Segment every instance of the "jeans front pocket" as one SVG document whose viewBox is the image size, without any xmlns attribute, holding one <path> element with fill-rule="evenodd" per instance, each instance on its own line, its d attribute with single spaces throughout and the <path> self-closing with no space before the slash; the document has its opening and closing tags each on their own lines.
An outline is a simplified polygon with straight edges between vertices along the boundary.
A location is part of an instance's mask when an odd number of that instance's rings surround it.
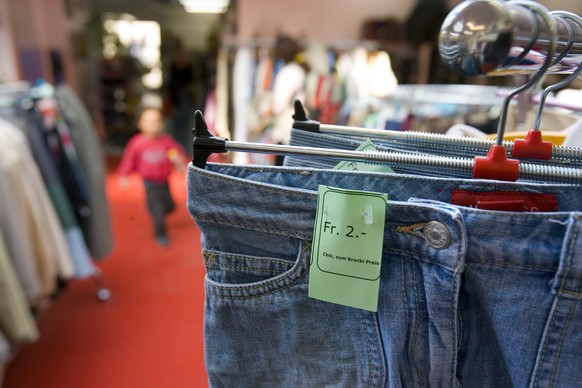
<svg viewBox="0 0 582 388">
<path fill-rule="evenodd" d="M 385 364 L 376 315 L 366 311 L 332 304 L 308 298 L 308 280 L 311 245 L 309 241 L 302 241 L 298 248 L 297 260 L 293 262 L 280 258 L 254 256 L 206 250 L 205 256 L 208 272 L 206 281 L 205 323 L 204 327 L 206 368 L 211 386 L 308 386 L 361 387 L 382 386 L 385 379 Z"/>
<path fill-rule="evenodd" d="M 272 278 L 288 271 L 292 268 L 294 263 L 289 261 L 276 258 L 255 256 L 232 253 L 227 253 L 214 250 L 208 250 L 204 249 L 203 255 L 208 277 L 213 282 L 217 284 L 242 284 L 258 282 Z"/>
</svg>

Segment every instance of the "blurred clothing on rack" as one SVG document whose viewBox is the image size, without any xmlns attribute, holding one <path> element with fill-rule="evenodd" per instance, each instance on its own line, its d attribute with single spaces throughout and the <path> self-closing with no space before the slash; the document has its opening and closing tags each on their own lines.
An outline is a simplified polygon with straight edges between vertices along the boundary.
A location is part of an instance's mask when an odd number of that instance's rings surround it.
<svg viewBox="0 0 582 388">
<path fill-rule="evenodd" d="M 106 197 L 104 181 L 106 172 L 105 162 L 100 140 L 87 109 L 70 87 L 65 84 L 60 84 L 55 91 L 55 95 L 57 102 L 67 124 L 71 130 L 71 138 L 78 153 L 78 158 L 87 183 L 89 194 L 89 206 L 93 210 L 88 217 L 82 219 L 82 226 L 87 243 L 93 259 L 100 260 L 110 254 L 113 248 L 113 236 L 111 232 L 112 228 L 108 201 Z"/>
<path fill-rule="evenodd" d="M 99 140 L 89 114 L 73 91 L 62 84 L 57 93 L 49 83 L 40 80 L 33 88 L 27 84 L 0 84 L 0 330 L 8 342 L 10 360 L 12 348 L 37 339 L 39 335 L 35 315 L 48 307 L 65 282 L 71 279 L 95 276 L 97 272 L 92 259 L 103 259 L 111 252 L 113 243 L 108 204 L 105 194 L 105 168 Z"/>
<path fill-rule="evenodd" d="M 215 127 L 217 133 L 228 133 L 229 112 L 232 107 L 233 130 L 232 139 L 236 141 L 259 141 L 278 144 L 288 144 L 293 111 L 292 106 L 294 98 L 303 101 L 313 117 L 331 123 L 337 122 L 342 106 L 350 100 L 366 101 L 370 98 L 384 98 L 393 92 L 398 84 L 387 52 L 362 46 L 362 41 L 333 43 L 313 42 L 306 44 L 287 36 L 282 36 L 267 44 L 264 39 L 245 41 L 235 45 L 222 47 L 217 57 L 217 80 L 215 90 L 216 112 Z M 234 153 L 233 160 L 237 163 L 273 164 L 273 157 Z M 228 100 L 228 90 L 232 90 L 232 101 Z"/>
<path fill-rule="evenodd" d="M 33 303 L 41 301 L 56 291 L 58 276 L 67 279 L 73 277 L 75 271 L 63 231 L 37 166 L 28 147 L 26 139 L 19 129 L 4 120 L 0 120 L 0 178 L 0 190 L 2 190 L 0 212 L 0 224 L 2 233 L 6 239 L 7 246 L 21 280 L 29 302 Z"/>
<path fill-rule="evenodd" d="M 3 295 L 0 299 L 0 330 L 12 343 L 33 342 L 37 340 L 39 336 L 38 329 L 27 300 L 13 265 L 13 261 L 5 244 L 2 234 L 0 234 L 0 295 Z"/>
</svg>

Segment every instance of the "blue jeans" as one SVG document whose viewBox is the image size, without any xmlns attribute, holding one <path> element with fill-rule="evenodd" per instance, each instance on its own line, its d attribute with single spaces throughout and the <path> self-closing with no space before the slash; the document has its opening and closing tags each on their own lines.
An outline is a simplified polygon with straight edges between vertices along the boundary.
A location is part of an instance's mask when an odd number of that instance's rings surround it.
<svg viewBox="0 0 582 388">
<path fill-rule="evenodd" d="M 282 167 L 209 165 L 203 170 L 190 165 L 188 175 L 188 209 L 203 234 L 203 255 L 207 271 L 204 332 L 206 366 L 211 386 L 368 387 L 404 387 L 437 386 L 445 387 L 574 386 L 582 381 L 582 311 L 579 304 L 582 293 L 582 239 L 580 235 L 582 199 L 581 187 L 419 177 L 398 175 Z M 378 312 L 374 313 L 307 298 L 310 253 L 319 184 L 388 193 Z M 487 211 L 448 204 L 451 189 L 526 191 L 555 194 L 560 212 L 546 213 L 522 213 Z M 424 228 L 429 222 L 441 226 L 429 234 Z"/>
</svg>

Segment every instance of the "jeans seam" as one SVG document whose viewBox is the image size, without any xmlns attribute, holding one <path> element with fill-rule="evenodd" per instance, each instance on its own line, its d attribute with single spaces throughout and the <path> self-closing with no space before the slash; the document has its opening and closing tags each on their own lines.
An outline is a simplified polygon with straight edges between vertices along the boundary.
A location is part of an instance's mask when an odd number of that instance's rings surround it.
<svg viewBox="0 0 582 388">
<path fill-rule="evenodd" d="M 368 375 L 368 386 L 372 388 L 373 372 L 372 364 L 371 343 L 369 337 L 369 335 L 365 323 L 364 326 L 364 334 L 366 338 L 367 345 L 368 361 L 369 370 Z M 365 314 L 362 310 L 362 318 L 366 318 Z"/>
<path fill-rule="evenodd" d="M 539 387 L 539 381 L 540 373 L 543 368 L 543 363 L 545 362 L 547 346 L 551 333 L 553 329 L 557 313 L 556 311 L 559 311 L 561 302 L 561 300 L 558 295 L 557 300 L 558 298 L 556 309 L 552 315 L 552 319 L 548 328 L 548 332 L 545 339 L 543 344 L 543 348 L 539 364 L 539 368 L 536 372 L 536 376 L 535 380 L 534 387 Z"/>
<path fill-rule="evenodd" d="M 454 330 L 456 320 L 455 311 L 456 311 L 455 294 L 454 291 L 452 294 L 453 298 L 451 308 L 451 323 L 452 331 L 453 337 L 452 335 L 454 345 L 453 348 L 455 350 L 457 349 L 458 343 L 455 328 Z M 453 356 L 451 360 L 451 375 L 450 386 L 454 388 L 454 383 L 456 375 L 456 366 L 457 352 L 453 350 Z M 457 280 L 455 276 L 455 285 L 457 284 Z"/>
<path fill-rule="evenodd" d="M 570 313 L 562 331 L 561 337 L 555 357 L 554 366 L 550 378 L 550 386 L 553 386 L 553 381 L 557 372 L 558 365 L 558 361 L 560 356 L 564 341 L 567 329 L 571 321 L 575 309 L 575 305 L 572 301 L 572 308 L 570 309 Z M 566 281 L 566 277 L 569 273 L 571 268 L 571 263 L 574 250 L 574 243 L 577 239 L 579 232 L 579 223 L 575 222 L 575 226 L 570 243 L 568 255 L 567 264 L 566 274 L 564 274 L 557 297 L 561 299 L 561 295 L 564 290 L 564 286 Z"/>
<path fill-rule="evenodd" d="M 534 386 L 539 386 L 539 379 L 542 367 L 545 361 L 548 342 L 554 327 L 556 318 L 560 310 L 561 302 L 561 293 L 562 293 L 566 277 L 568 276 L 570 270 L 571 260 L 573 254 L 575 238 L 572 238 L 570 242 L 568 254 L 566 262 L 566 269 L 561 281 L 560 287 L 556 296 L 557 300 L 557 304 L 551 320 L 547 335 L 543 344 L 543 348 L 540 361 L 538 370 L 536 372 L 536 376 Z M 575 237 L 578 233 L 578 224 L 577 223 L 574 233 Z"/>
<path fill-rule="evenodd" d="M 556 353 L 554 365 L 550 378 L 550 387 L 554 387 L 554 382 L 555 376 L 557 372 L 558 367 L 558 363 L 566 335 L 566 332 L 574 314 L 576 302 L 572 302 L 572 307 L 563 329 L 562 332 L 558 348 Z"/>
<path fill-rule="evenodd" d="M 408 301 L 406 293 L 405 277 L 404 264 L 404 260 L 401 256 L 400 260 L 401 274 L 401 287 L 402 295 L 404 303 L 404 307 L 406 316 L 407 326 L 411 325 L 410 324 L 410 315 L 408 305 Z M 410 363 L 406 362 L 406 369 L 408 370 L 407 377 L 409 381 L 408 386 L 412 386 L 412 382 L 410 380 L 412 375 L 410 369 L 409 364 Z"/>
<path fill-rule="evenodd" d="M 451 377 L 450 386 L 453 387 L 456 379 L 456 367 L 458 355 L 458 350 L 459 343 L 457 334 L 457 330 L 455 330 L 455 324 L 457 321 L 457 317 L 456 312 L 458 308 L 458 300 L 460 292 L 461 272 L 459 269 L 459 263 L 457 260 L 457 265 L 453 274 L 454 278 L 454 292 L 452 292 L 451 319 L 452 336 L 454 344 L 452 353 L 451 366 Z M 457 254 L 457 258 L 463 257 L 463 245 L 459 243 Z"/>
<path fill-rule="evenodd" d="M 417 285 L 416 272 L 415 268 L 416 264 L 413 260 L 412 265 L 413 283 L 415 306 L 417 306 L 419 298 L 418 297 Z M 416 340 L 418 329 L 418 319 L 414 319 L 413 333 L 412 344 L 413 354 L 416 354 Z M 413 359 L 413 363 L 415 367 L 415 374 L 418 380 L 420 386 L 424 386 L 422 379 L 422 373 L 419 377 L 419 371 L 421 370 L 418 366 L 416 359 Z"/>
<path fill-rule="evenodd" d="M 254 226 L 250 226 L 246 224 L 234 223 L 222 221 L 218 221 L 214 219 L 212 219 L 196 216 L 198 217 L 194 217 L 196 221 L 200 221 L 213 224 L 224 226 L 230 226 L 253 231 L 257 231 L 274 234 L 280 235 L 288 237 L 294 237 L 302 239 L 308 239 L 312 238 L 312 235 L 301 234 L 294 232 L 290 232 L 290 230 L 279 229 L 271 228 L 265 228 Z"/>
<path fill-rule="evenodd" d="M 389 253 L 409 256 L 411 259 L 416 260 L 433 265 L 438 266 L 452 273 L 455 271 L 447 266 L 437 262 L 424 259 L 422 255 L 412 251 L 393 248 L 384 248 L 382 253 Z"/>
<path fill-rule="evenodd" d="M 579 232 L 579 224 L 575 222 L 575 226 L 570 243 L 568 252 L 567 261 L 566 271 L 562 278 L 558 292 L 558 296 L 559 295 L 563 292 L 567 277 L 569 274 L 571 267 L 572 257 L 573 255 L 575 242 Z"/>
<path fill-rule="evenodd" d="M 209 254 L 221 256 L 226 258 L 241 259 L 246 261 L 263 262 L 263 263 L 268 261 L 276 265 L 293 266 L 290 261 L 285 260 L 272 257 L 251 257 L 253 256 L 243 254 L 227 253 L 212 249 L 203 249 L 203 255 L 208 253 Z M 206 259 L 203 260 L 206 261 Z"/>
<path fill-rule="evenodd" d="M 224 290 L 228 290 L 228 288 L 225 288 L 211 284 L 207 289 L 207 293 L 212 294 L 211 295 L 225 299 L 237 300 L 246 299 L 255 299 L 267 296 L 276 293 L 281 292 L 289 288 L 294 286 L 305 277 L 309 273 L 306 271 L 291 283 L 268 292 L 257 295 L 247 296 L 234 296 L 226 295 L 215 292 L 211 289 L 208 288 L 216 288 Z M 246 287 L 239 287 L 241 288 L 232 289 L 230 290 L 236 291 L 246 289 Z M 248 289 L 253 289 L 260 288 L 260 286 L 255 286 L 253 287 Z M 283 280 L 282 278 L 277 280 Z"/>
<path fill-rule="evenodd" d="M 278 270 L 263 269 L 251 267 L 240 266 L 236 266 L 218 265 L 218 268 L 214 268 L 217 269 L 223 269 L 240 270 L 242 271 L 247 270 L 255 272 L 268 273 L 273 273 L 277 271 Z M 287 271 L 291 269 L 293 267 L 283 270 Z M 275 277 L 278 274 L 274 274 Z"/>
<path fill-rule="evenodd" d="M 248 177 L 230 176 L 227 177 L 222 175 L 217 175 L 224 173 L 216 172 L 210 172 L 207 170 L 201 170 L 207 172 L 212 178 L 210 179 L 226 182 L 236 186 L 261 185 L 261 189 L 265 191 L 276 192 L 284 192 L 289 195 L 301 197 L 304 197 L 306 194 L 316 196 L 316 192 L 305 192 L 307 191 L 297 192 L 292 190 L 300 190 L 297 188 L 290 188 L 286 186 L 282 187 L 250 179 Z M 260 168 L 252 168 L 246 167 L 247 171 L 259 172 L 263 172 L 264 170 Z M 286 172 L 284 173 L 294 173 L 292 172 Z M 243 182 L 239 180 L 245 180 Z M 279 172 L 275 172 L 276 174 Z"/>
<path fill-rule="evenodd" d="M 467 260 L 467 263 L 491 266 L 520 269 L 531 270 L 550 271 L 554 271 L 557 269 L 554 267 L 546 266 L 526 265 L 528 264 L 522 265 L 513 265 L 508 263 L 504 263 L 495 261 L 477 261 Z"/>
</svg>

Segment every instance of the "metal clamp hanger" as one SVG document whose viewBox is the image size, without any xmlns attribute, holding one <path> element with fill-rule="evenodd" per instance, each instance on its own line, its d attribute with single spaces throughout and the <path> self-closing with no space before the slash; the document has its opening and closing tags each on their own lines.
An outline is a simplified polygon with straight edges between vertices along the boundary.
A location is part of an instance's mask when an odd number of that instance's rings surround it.
<svg viewBox="0 0 582 388">
<path fill-rule="evenodd" d="M 439 52 L 445 64 L 456 73 L 467 76 L 484 75 L 530 74 L 537 71 L 548 53 L 552 34 L 547 23 L 540 23 L 540 14 L 533 12 L 531 8 L 511 1 L 506 3 L 495 0 L 467 0 L 455 7 L 443 22 L 439 36 Z M 557 36 L 557 47 L 554 51 L 559 53 L 568 52 L 553 64 L 547 73 L 556 73 L 569 74 L 577 67 L 582 55 L 582 29 L 574 28 L 574 39 L 572 39 L 571 28 L 566 21 L 556 16 L 551 16 L 554 22 Z"/>
<path fill-rule="evenodd" d="M 404 166 L 434 167 L 469 173 L 474 170 L 475 163 L 473 159 L 393 152 L 377 151 L 351 151 L 310 147 L 301 147 L 293 146 L 231 141 L 225 138 L 213 136 L 208 130 L 201 111 L 195 111 L 195 126 L 193 130 L 193 165 L 199 168 L 204 168 L 210 155 L 216 153 L 225 153 L 231 151 L 248 152 L 279 155 L 294 155 L 310 157 L 324 157 L 339 160 L 350 160 L 376 164 L 386 164 L 393 167 Z M 582 184 L 582 169 L 565 167 L 534 165 L 520 162 L 517 176 L 504 180 L 516 180 L 518 176 L 523 179 L 534 181 L 574 184 Z"/>
<path fill-rule="evenodd" d="M 495 144 L 495 140 L 486 138 L 450 136 L 444 134 L 424 132 L 408 131 L 392 131 L 381 129 L 325 124 L 315 120 L 310 119 L 307 115 L 303 105 L 299 100 L 295 100 L 294 103 L 293 128 L 317 133 L 343 135 L 343 136 L 366 137 L 399 143 L 426 145 L 436 147 L 444 147 L 448 149 L 457 148 L 467 150 L 473 150 L 477 153 L 482 152 L 487 152 L 491 146 Z M 557 146 L 552 146 L 551 160 L 556 162 L 556 164 L 578 164 L 582 163 L 582 149 L 578 148 Z M 508 155 L 512 154 L 514 146 L 514 141 L 503 141 L 502 145 L 506 148 Z M 513 157 L 521 158 L 514 155 Z"/>
<path fill-rule="evenodd" d="M 546 100 L 550 93 L 567 85 L 578 77 L 582 72 L 582 59 L 575 71 L 570 75 L 561 81 L 553 85 L 547 87 L 543 92 L 540 98 L 539 105 L 534 125 L 534 130 L 539 130 L 541 123 L 541 118 Z M 575 22 L 582 30 L 582 17 L 574 13 L 563 11 L 553 11 L 549 13 L 571 22 Z M 570 46 L 573 46 L 574 41 L 572 40 Z M 565 51 L 562 55 L 566 54 Z"/>
<path fill-rule="evenodd" d="M 573 73 L 561 81 L 544 89 L 541 95 L 533 129 L 528 132 L 525 139 L 515 139 L 511 157 L 520 158 L 529 158 L 543 160 L 549 160 L 552 155 L 553 146 L 551 142 L 543 141 L 540 129 L 543 111 L 545 103 L 549 94 L 554 91 L 568 84 L 577 78 L 582 72 L 582 60 Z M 582 30 L 582 18 L 575 14 L 563 11 L 552 11 L 551 15 L 560 17 L 569 23 L 574 21 Z M 557 59 L 559 61 L 560 55 Z"/>
<path fill-rule="evenodd" d="M 541 80 L 552 63 L 557 43 L 557 37 L 554 22 L 546 8 L 538 4 L 528 0 L 514 0 L 507 3 L 523 6 L 528 8 L 542 17 L 550 34 L 550 39 L 548 51 L 543 64 L 539 70 L 527 81 L 506 95 L 503 102 L 501 112 L 498 123 L 496 143 L 492 145 L 486 156 L 482 157 L 476 156 L 473 176 L 479 178 L 509 180 L 516 180 L 519 173 L 519 160 L 507 158 L 507 149 L 503 145 L 503 140 L 509 107 L 511 100 L 517 95 L 525 90 L 534 86 Z"/>
</svg>

